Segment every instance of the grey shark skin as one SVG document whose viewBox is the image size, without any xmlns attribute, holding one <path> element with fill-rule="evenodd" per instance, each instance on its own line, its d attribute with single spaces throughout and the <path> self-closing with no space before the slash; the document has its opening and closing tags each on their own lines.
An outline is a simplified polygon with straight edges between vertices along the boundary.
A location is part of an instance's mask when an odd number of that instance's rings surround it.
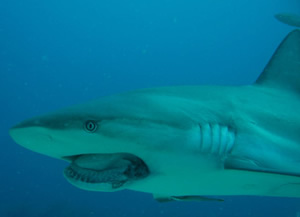
<svg viewBox="0 0 300 217">
<path fill-rule="evenodd" d="M 242 86 L 190 86 L 166 87 L 140 90 L 103 98 L 98 100 L 68 108 L 43 116 L 24 121 L 10 129 L 10 136 L 19 144 L 33 151 L 56 158 L 69 161 L 70 165 L 64 173 L 68 181 L 79 188 L 95 191 L 113 191 L 128 189 L 151 193 L 164 202 L 161 198 L 192 199 L 185 195 L 251 195 L 293 197 L 300 197 L 300 36 L 300 30 L 294 30 L 283 41 L 260 76 L 254 84 Z"/>
</svg>

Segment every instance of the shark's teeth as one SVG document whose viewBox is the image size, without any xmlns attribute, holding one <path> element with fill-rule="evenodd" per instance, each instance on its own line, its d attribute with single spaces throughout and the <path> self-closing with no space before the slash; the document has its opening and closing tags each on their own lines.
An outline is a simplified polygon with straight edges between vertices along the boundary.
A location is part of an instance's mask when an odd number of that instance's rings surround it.
<svg viewBox="0 0 300 217">
<path fill-rule="evenodd" d="M 200 143 L 199 147 L 201 152 L 219 155 L 225 155 L 231 152 L 235 142 L 235 133 L 232 129 L 227 126 L 225 126 L 217 124 L 202 124 L 204 125 L 199 125 L 200 133 Z"/>
<path fill-rule="evenodd" d="M 83 182 L 92 183 L 112 183 L 117 181 L 120 182 L 125 182 L 129 179 L 124 174 L 124 172 L 126 172 L 121 169 L 117 168 L 118 169 L 111 169 L 99 171 L 96 171 L 88 169 L 84 169 L 79 167 L 75 164 L 71 164 L 70 166 L 65 169 L 65 176 L 72 179 Z"/>
<path fill-rule="evenodd" d="M 146 164 L 139 158 L 131 154 L 119 153 L 113 154 L 93 154 L 81 155 L 75 156 L 69 159 L 73 159 L 70 165 L 65 169 L 64 174 L 68 181 L 77 186 L 80 187 L 86 186 L 86 184 L 93 185 L 101 185 L 101 191 L 112 191 L 122 186 L 126 183 L 130 181 L 138 180 L 147 177 L 149 174 L 149 170 Z M 99 190 L 99 186 L 97 189 Z"/>
</svg>

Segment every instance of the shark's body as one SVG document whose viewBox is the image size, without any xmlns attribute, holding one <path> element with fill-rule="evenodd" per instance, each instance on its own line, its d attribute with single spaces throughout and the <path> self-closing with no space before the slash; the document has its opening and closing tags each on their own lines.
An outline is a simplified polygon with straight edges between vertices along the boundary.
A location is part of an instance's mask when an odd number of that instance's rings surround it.
<svg viewBox="0 0 300 217">
<path fill-rule="evenodd" d="M 238 86 L 199 86 L 169 87 L 141 90 L 104 98 L 99 100 L 65 109 L 48 115 L 23 122 L 11 129 L 10 133 L 16 142 L 34 151 L 56 158 L 68 160 L 72 163 L 65 171 L 66 178 L 73 184 L 83 189 L 99 191 L 110 191 L 128 189 L 152 193 L 171 200 L 194 199 L 193 195 L 260 195 L 269 196 L 300 197 L 300 82 L 300 30 L 295 30 L 289 34 L 279 47 L 262 74 L 254 85 Z"/>
</svg>

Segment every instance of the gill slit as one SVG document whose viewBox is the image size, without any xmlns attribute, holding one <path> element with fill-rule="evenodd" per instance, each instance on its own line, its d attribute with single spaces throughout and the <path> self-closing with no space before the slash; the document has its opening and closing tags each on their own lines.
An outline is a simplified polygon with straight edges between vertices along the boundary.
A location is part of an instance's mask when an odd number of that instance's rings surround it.
<svg viewBox="0 0 300 217">
<path fill-rule="evenodd" d="M 226 155 L 231 152 L 234 146 L 236 135 L 235 131 L 231 128 L 227 126 L 223 125 L 216 124 L 212 124 L 208 123 L 210 124 L 199 124 L 200 135 L 199 146 L 200 151 L 204 153 L 208 153 L 216 155 Z"/>
</svg>

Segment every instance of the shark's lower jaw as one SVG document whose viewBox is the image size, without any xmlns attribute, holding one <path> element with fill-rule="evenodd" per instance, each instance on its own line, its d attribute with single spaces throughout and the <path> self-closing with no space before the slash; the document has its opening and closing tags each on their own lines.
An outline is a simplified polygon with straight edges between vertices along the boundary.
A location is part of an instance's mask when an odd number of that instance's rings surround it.
<svg viewBox="0 0 300 217">
<path fill-rule="evenodd" d="M 148 168 L 144 161 L 138 157 L 134 155 L 126 153 L 118 153 L 114 154 L 88 154 L 73 156 L 65 157 L 71 161 L 70 165 L 64 170 L 64 176 L 69 182 L 77 187 L 87 190 L 98 191 L 114 191 L 123 189 L 122 187 L 126 186 L 132 182 L 141 179 L 146 178 L 150 173 Z"/>
</svg>

